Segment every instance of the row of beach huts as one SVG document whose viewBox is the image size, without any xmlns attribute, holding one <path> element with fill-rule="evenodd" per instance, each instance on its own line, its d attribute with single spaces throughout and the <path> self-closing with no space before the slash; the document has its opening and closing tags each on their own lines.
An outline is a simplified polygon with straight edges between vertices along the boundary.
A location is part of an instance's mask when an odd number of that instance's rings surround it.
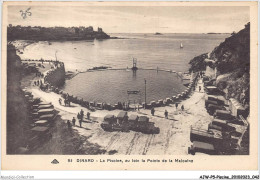
<svg viewBox="0 0 260 180">
<path fill-rule="evenodd" d="M 208 113 L 213 116 L 213 120 L 208 125 L 208 129 L 196 129 L 191 127 L 190 134 L 190 140 L 192 144 L 188 149 L 188 153 L 193 155 L 197 152 L 214 155 L 225 154 L 230 155 L 241 154 L 240 149 L 241 151 L 242 141 L 246 141 L 246 145 L 248 140 L 245 136 L 249 131 L 249 126 L 248 117 L 249 113 L 235 98 L 226 99 L 225 94 L 212 84 L 208 83 L 209 81 L 204 79 L 204 87 L 207 94 L 205 102 L 205 107 Z"/>
<path fill-rule="evenodd" d="M 30 125 L 28 134 L 29 136 L 26 143 L 25 141 L 26 146 L 17 148 L 17 154 L 26 154 L 40 146 L 44 142 L 51 138 L 51 127 L 55 121 L 56 117 L 58 113 L 54 108 L 54 106 L 49 102 L 42 101 L 40 98 L 35 98 L 30 91 L 28 91 L 26 87 L 21 91 L 23 91 L 24 97 L 26 103 L 28 119 Z M 48 62 L 53 64 L 53 68 L 41 76 L 43 83 L 47 76 L 58 67 L 65 65 L 62 63 L 57 61 L 47 60 L 23 60 L 22 62 L 26 73 L 30 74 L 31 73 L 35 73 L 39 72 L 38 67 L 42 67 L 44 65 L 43 62 Z"/>
<path fill-rule="evenodd" d="M 28 120 L 30 125 L 28 135 L 29 133 L 29 137 L 25 143 L 27 147 L 21 147 L 17 149 L 17 153 L 20 154 L 26 154 L 40 146 L 41 144 L 51 138 L 51 127 L 55 121 L 56 117 L 58 113 L 54 108 L 54 106 L 49 102 L 40 101 L 42 100 L 39 98 L 34 98 L 34 97 L 31 92 L 27 91 L 27 89 L 23 89 L 23 91 L 27 107 Z"/>
</svg>

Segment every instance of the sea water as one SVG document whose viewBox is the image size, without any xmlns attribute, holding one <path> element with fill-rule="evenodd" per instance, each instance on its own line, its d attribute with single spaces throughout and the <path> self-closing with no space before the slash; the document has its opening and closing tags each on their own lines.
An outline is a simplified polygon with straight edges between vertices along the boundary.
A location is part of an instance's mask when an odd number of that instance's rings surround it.
<svg viewBox="0 0 260 180">
<path fill-rule="evenodd" d="M 186 72 L 189 68 L 189 62 L 192 58 L 201 54 L 210 52 L 230 35 L 226 34 L 165 34 L 161 35 L 147 34 L 109 34 L 112 36 L 121 37 L 118 39 L 96 40 L 88 41 L 73 41 L 51 42 L 42 41 L 30 44 L 24 48 L 23 54 L 20 55 L 22 59 L 57 59 L 64 62 L 66 70 L 77 71 L 85 71 L 90 68 L 100 66 L 105 66 L 115 68 L 131 68 L 133 58 L 137 58 L 137 67 L 147 69 L 151 68 L 156 69 L 164 69 L 179 72 Z M 174 74 L 167 72 L 148 71 L 138 70 L 135 77 L 131 71 L 102 71 L 90 73 L 81 73 L 72 79 L 67 81 L 63 89 L 67 92 L 88 101 L 115 103 L 119 101 L 123 102 L 128 100 L 127 90 L 140 90 L 140 94 L 130 98 L 130 100 L 137 101 L 144 101 L 144 80 L 146 77 L 147 83 L 147 101 L 162 99 L 176 95 L 184 90 L 183 82 Z M 180 48 L 180 44 L 183 44 L 183 48 Z"/>
<path fill-rule="evenodd" d="M 35 59 L 56 59 L 55 54 L 56 54 L 58 60 L 64 62 L 66 66 L 66 70 L 75 70 L 82 71 L 97 66 L 109 66 L 115 68 L 124 68 L 132 66 L 132 59 L 137 58 L 137 67 L 150 68 L 161 68 L 172 69 L 176 71 L 187 71 L 189 68 L 188 62 L 194 57 L 204 53 L 210 52 L 223 41 L 227 37 L 230 35 L 226 34 L 165 34 L 161 35 L 147 34 L 109 34 L 112 36 L 120 37 L 125 39 L 114 39 L 85 41 L 74 41 L 52 42 L 51 43 L 44 41 L 33 43 L 25 48 L 23 54 L 20 55 L 22 59 L 34 58 Z M 180 48 L 181 43 L 183 44 L 184 48 Z"/>
</svg>

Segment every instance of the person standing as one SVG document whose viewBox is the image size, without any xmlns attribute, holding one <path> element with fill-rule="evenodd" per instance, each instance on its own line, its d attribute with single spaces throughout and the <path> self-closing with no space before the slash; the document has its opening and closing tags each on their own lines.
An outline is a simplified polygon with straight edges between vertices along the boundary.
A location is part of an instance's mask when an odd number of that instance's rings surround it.
<svg viewBox="0 0 260 180">
<path fill-rule="evenodd" d="M 178 107 L 178 103 L 175 104 L 176 109 L 176 111 Z"/>
<path fill-rule="evenodd" d="M 68 98 L 67 102 L 68 100 L 68 105 L 70 108 L 70 103 L 71 103 L 70 99 Z"/>
<path fill-rule="evenodd" d="M 184 105 L 181 106 L 182 112 L 184 109 Z"/>
<path fill-rule="evenodd" d="M 67 120 L 67 125 L 69 130 L 71 128 L 71 124 L 69 120 Z"/>
<path fill-rule="evenodd" d="M 62 99 L 60 97 L 59 99 L 59 103 L 61 106 L 62 102 Z"/>
<path fill-rule="evenodd" d="M 90 117 L 90 112 L 87 112 L 87 118 L 89 121 Z"/>
<path fill-rule="evenodd" d="M 201 90 L 201 86 L 199 86 L 199 93 Z"/>
<path fill-rule="evenodd" d="M 74 118 L 76 117 L 73 117 L 72 122 L 73 126 L 75 126 L 76 119 Z"/>
<path fill-rule="evenodd" d="M 166 109 L 164 114 L 166 119 L 168 119 L 168 111 Z"/>
<path fill-rule="evenodd" d="M 151 111 L 152 116 L 154 116 L 155 110 L 156 109 L 152 108 Z"/>
<path fill-rule="evenodd" d="M 82 127 L 82 119 L 79 120 L 80 128 Z"/>
<path fill-rule="evenodd" d="M 84 116 L 84 111 L 81 109 L 80 113 L 81 119 L 82 121 Z"/>
</svg>

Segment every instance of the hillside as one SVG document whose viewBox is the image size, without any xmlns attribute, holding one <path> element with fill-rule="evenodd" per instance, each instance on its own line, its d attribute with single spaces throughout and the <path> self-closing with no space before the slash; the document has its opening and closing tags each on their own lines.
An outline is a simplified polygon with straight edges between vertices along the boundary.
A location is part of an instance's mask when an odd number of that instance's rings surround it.
<svg viewBox="0 0 260 180">
<path fill-rule="evenodd" d="M 27 113 L 27 109 L 26 102 L 23 92 L 20 86 L 21 82 L 22 74 L 22 68 L 21 61 L 20 57 L 16 55 L 16 51 L 14 45 L 8 45 L 7 48 L 7 104 L 7 154 L 14 154 L 18 147 L 25 146 L 24 142 L 26 141 L 29 124 Z"/>
<path fill-rule="evenodd" d="M 249 105 L 249 97 L 250 83 L 249 85 L 250 77 L 250 23 L 246 24 L 244 29 L 243 29 L 237 33 L 234 33 L 218 46 L 209 54 L 203 54 L 194 58 L 190 62 L 191 66 L 190 71 L 201 71 L 206 69 L 206 65 L 217 68 L 217 72 L 218 74 L 216 84 L 217 82 L 217 87 L 225 92 L 228 98 L 234 98 L 246 106 Z M 215 63 L 209 62 L 205 62 L 206 57 L 213 61 Z"/>
<path fill-rule="evenodd" d="M 7 37 L 8 41 L 17 40 L 24 40 L 45 41 L 66 41 L 83 40 L 104 39 L 108 39 L 111 37 L 104 32 L 103 32 L 102 28 L 98 28 L 95 32 L 92 26 L 88 27 L 67 27 L 69 28 L 63 27 L 42 27 L 38 26 L 36 27 L 26 26 L 28 27 L 20 26 L 15 26 L 9 25 L 7 29 Z"/>
</svg>

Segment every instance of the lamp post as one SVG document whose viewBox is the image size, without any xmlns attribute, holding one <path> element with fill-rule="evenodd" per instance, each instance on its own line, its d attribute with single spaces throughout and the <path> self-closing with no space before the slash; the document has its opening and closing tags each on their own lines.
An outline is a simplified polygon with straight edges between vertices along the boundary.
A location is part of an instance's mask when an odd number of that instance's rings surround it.
<svg viewBox="0 0 260 180">
<path fill-rule="evenodd" d="M 146 79 L 144 79 L 145 85 L 145 103 L 144 107 L 146 110 Z"/>
</svg>

